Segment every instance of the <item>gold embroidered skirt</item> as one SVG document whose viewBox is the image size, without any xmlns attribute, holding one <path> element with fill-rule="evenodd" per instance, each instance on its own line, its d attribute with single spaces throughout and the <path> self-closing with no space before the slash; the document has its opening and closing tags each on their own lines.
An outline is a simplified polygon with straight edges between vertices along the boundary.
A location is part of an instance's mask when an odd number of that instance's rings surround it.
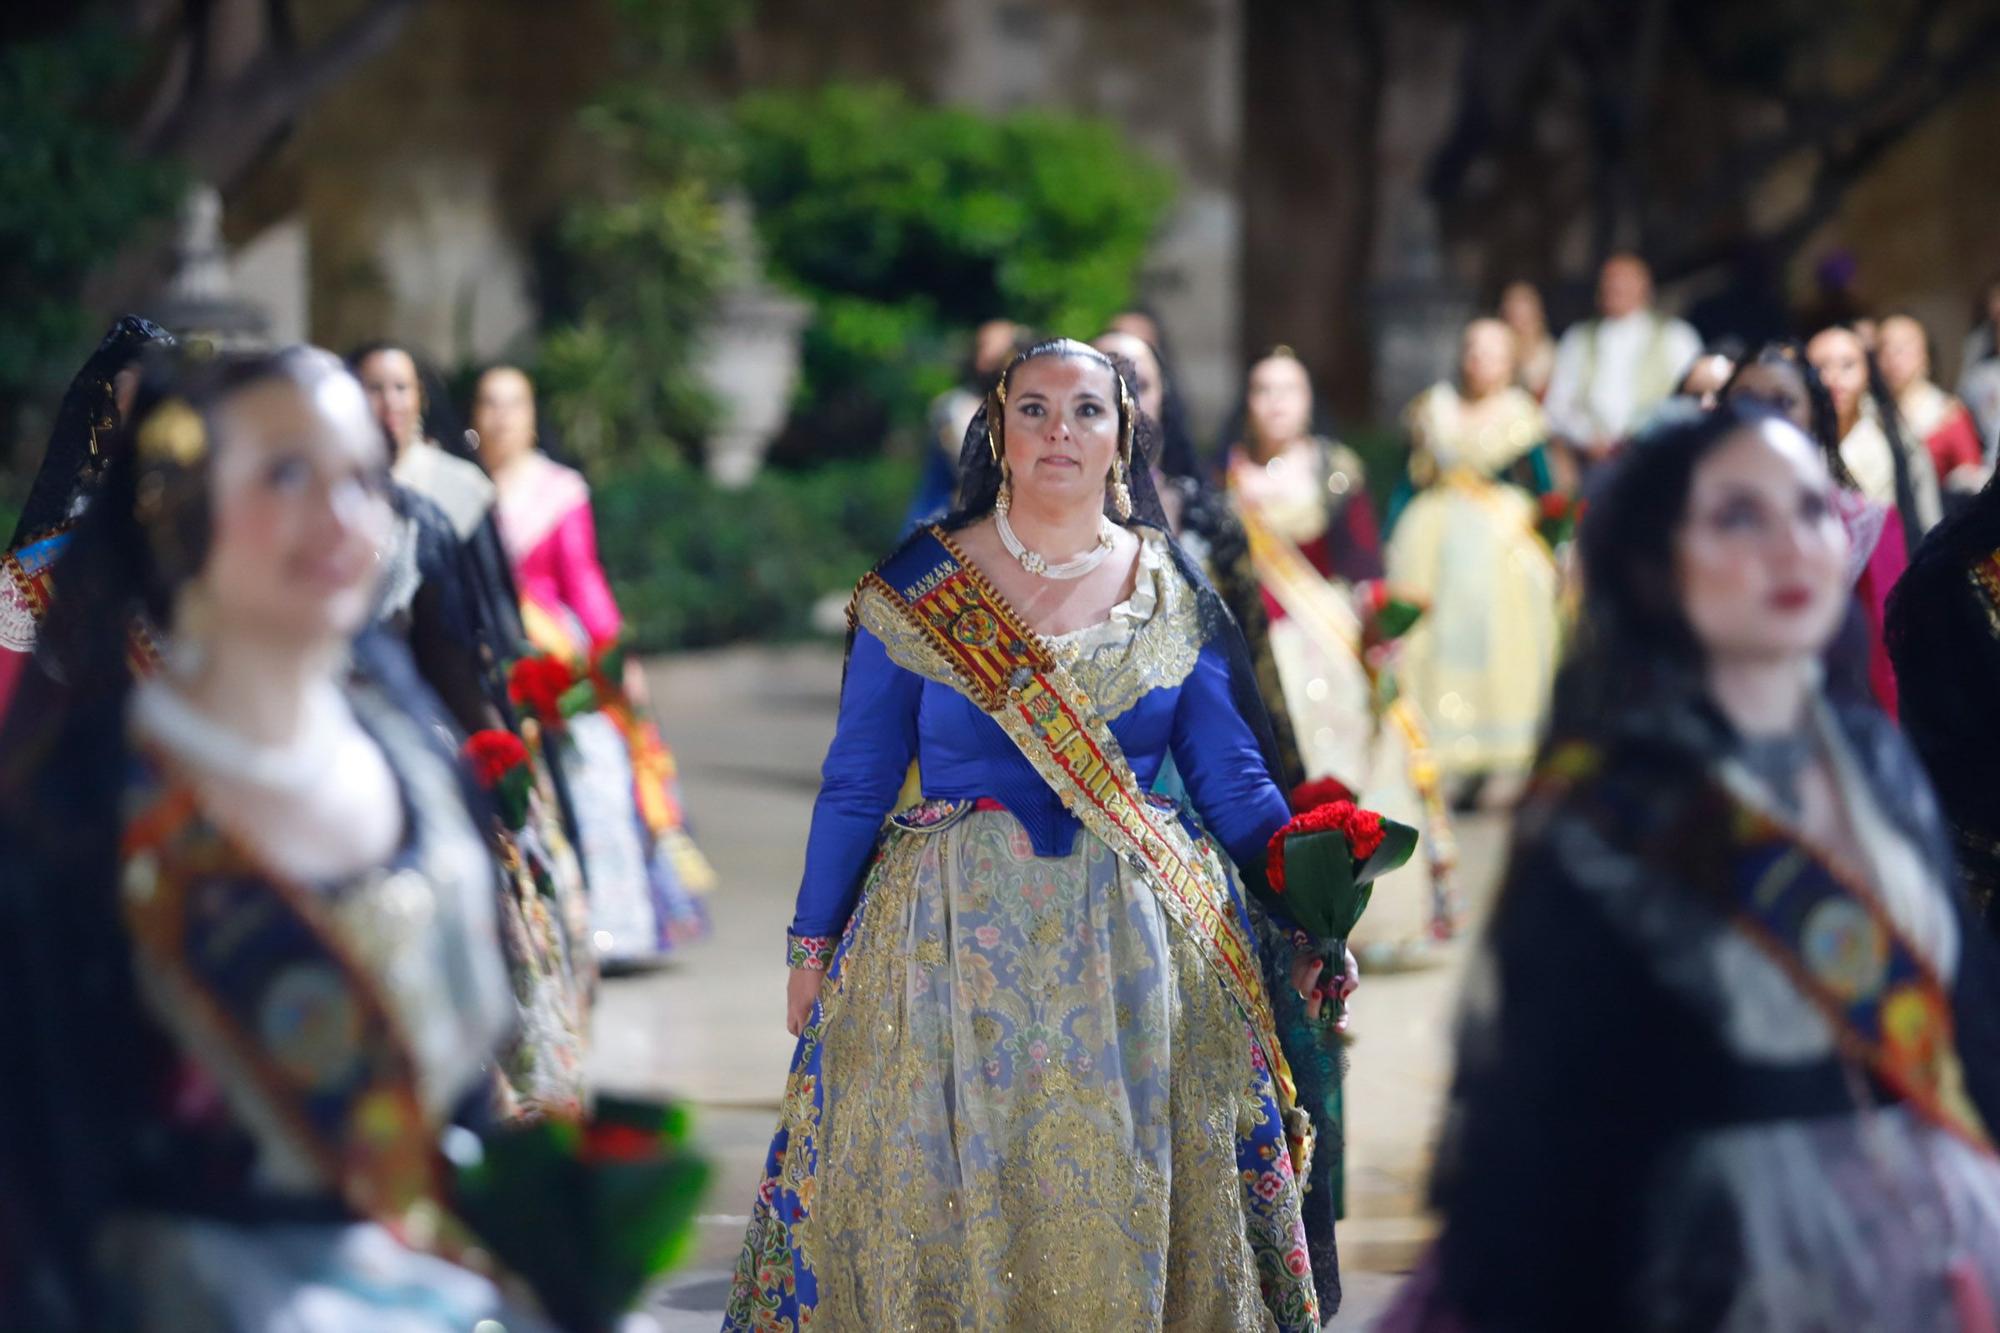
<svg viewBox="0 0 2000 1333">
<path fill-rule="evenodd" d="M 787 1329 L 1305 1329 L 1318 1327 L 1298 1200 L 1268 1072 L 1243 1019 L 1194 942 L 1181 937 L 1139 875 L 1085 831 L 1065 857 L 1036 858 L 1020 824 L 1004 811 L 933 802 L 892 823 L 793 1066 L 783 1115 L 736 1275 L 726 1329 Z"/>
</svg>

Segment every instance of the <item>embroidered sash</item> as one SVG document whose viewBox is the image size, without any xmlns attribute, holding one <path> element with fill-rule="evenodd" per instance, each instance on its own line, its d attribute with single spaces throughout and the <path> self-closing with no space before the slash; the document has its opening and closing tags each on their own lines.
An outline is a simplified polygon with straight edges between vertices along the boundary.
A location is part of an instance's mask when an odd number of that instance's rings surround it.
<svg viewBox="0 0 2000 1333">
<path fill-rule="evenodd" d="M 1363 626 L 1352 607 L 1291 541 L 1275 531 L 1247 503 L 1236 506 L 1247 537 L 1254 574 L 1323 654 L 1336 661 L 1343 656 L 1359 661 L 1371 685 L 1377 684 L 1378 669 L 1369 665 L 1362 652 Z M 1439 767 L 1433 758 L 1427 726 L 1407 695 L 1399 688 L 1383 712 L 1382 720 L 1404 738 L 1408 779 L 1424 809 L 1424 841 L 1437 892 L 1439 877 L 1448 876 L 1456 861 L 1456 846 Z M 1440 904 L 1434 924 L 1442 924 L 1449 914 Z"/>
<path fill-rule="evenodd" d="M 1901 932 L 1871 890 L 1822 858 L 1778 823 L 1718 788 L 1718 799 L 1730 805 L 1730 885 L 1737 923 L 1793 980 L 1832 1026 L 1839 1045 L 1931 1122 L 1989 1155 L 1995 1151 L 1989 1133 L 1967 1092 L 1956 1045 L 1954 1018 L 1947 989 L 1925 958 Z"/>
<path fill-rule="evenodd" d="M 1967 572 L 1980 598 L 1990 626 L 1996 634 L 2000 634 L 2000 548 L 1981 556 Z"/>
<path fill-rule="evenodd" d="M 193 795 L 184 787 L 171 785 L 148 802 L 128 826 L 123 845 L 122 904 L 143 974 L 181 1005 L 196 1040 L 219 1041 L 242 1083 L 352 1209 L 382 1224 L 413 1247 L 461 1257 L 465 1248 L 444 1205 L 445 1165 L 422 1107 L 414 1058 L 375 984 L 348 951 L 307 891 L 246 863 L 220 835 L 196 827 Z"/>
<path fill-rule="evenodd" d="M 1199 945 L 1247 1021 L 1274 1078 L 1298 1170 L 1311 1149 L 1294 1123 L 1295 1087 L 1277 1038 L 1273 1013 L 1255 954 L 1218 864 L 1198 852 L 1172 814 L 1153 806 L 1093 701 L 949 537 L 933 526 L 922 531 L 860 586 L 877 591 L 952 668 L 963 691 L 996 721 L 1072 813 L 1113 851 L 1142 871 L 1166 911 Z"/>
<path fill-rule="evenodd" d="M 72 540 L 72 526 L 66 526 L 0 556 L 0 647 L 27 654 L 34 649 L 39 629 L 51 606 L 54 565 Z M 128 662 L 136 676 L 151 676 L 159 666 L 159 651 L 146 627 L 135 620 L 127 639 Z"/>
<path fill-rule="evenodd" d="M 1718 829 L 1728 841 L 1727 888 L 1733 923 L 1780 967 L 1827 1021 L 1843 1054 L 1861 1064 L 1928 1121 L 1986 1154 L 1995 1152 L 1990 1134 L 1966 1089 L 1955 1040 L 1955 1023 L 1947 988 L 1920 951 L 1900 931 L 1871 890 L 1842 873 L 1782 825 L 1714 782 L 1684 821 L 1697 839 L 1713 840 Z M 1602 756 L 1595 746 L 1578 742 L 1559 747 L 1533 779 L 1536 800 L 1591 781 L 1601 768 Z"/>
<path fill-rule="evenodd" d="M 1251 504 L 1239 503 L 1236 507 L 1247 536 L 1253 570 L 1257 578 L 1290 617 L 1312 637 L 1322 653 L 1336 659 L 1343 656 L 1360 660 L 1363 628 L 1354 610 L 1315 568 L 1294 543 L 1276 533 Z"/>
</svg>

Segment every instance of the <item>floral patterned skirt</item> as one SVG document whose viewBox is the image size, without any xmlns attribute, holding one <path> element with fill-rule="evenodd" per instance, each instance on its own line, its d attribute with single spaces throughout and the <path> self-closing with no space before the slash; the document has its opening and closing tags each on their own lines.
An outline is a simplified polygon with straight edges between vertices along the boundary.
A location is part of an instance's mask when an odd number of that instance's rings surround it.
<svg viewBox="0 0 2000 1333">
<path fill-rule="evenodd" d="M 933 802 L 892 823 L 794 1060 L 783 1111 L 736 1274 L 725 1329 L 1283 1329 L 1315 1329 L 1318 1322 L 1299 1204 L 1270 1077 L 1246 1023 L 1194 941 L 1181 936 L 1141 877 L 1086 831 L 1065 857 L 1036 858 L 1019 823 L 1003 811 Z"/>
<path fill-rule="evenodd" d="M 688 855 L 700 860 L 683 830 L 658 838 L 648 830 L 634 802 L 634 774 L 627 741 L 610 718 L 599 711 L 570 719 L 571 756 L 568 769 L 588 887 L 590 927 L 597 954 L 610 965 L 648 962 L 670 954 L 677 947 L 701 938 L 707 931 L 707 916 L 686 869 Z"/>
</svg>

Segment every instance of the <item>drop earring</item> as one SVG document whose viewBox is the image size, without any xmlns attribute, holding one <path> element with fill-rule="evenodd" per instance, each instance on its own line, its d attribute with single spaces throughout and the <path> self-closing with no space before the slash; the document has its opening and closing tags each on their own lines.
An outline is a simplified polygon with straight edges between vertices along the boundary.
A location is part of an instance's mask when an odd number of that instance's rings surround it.
<svg viewBox="0 0 2000 1333">
<path fill-rule="evenodd" d="M 1131 491 L 1126 479 L 1126 469 L 1122 460 L 1114 467 L 1111 491 L 1112 503 L 1115 516 L 1122 523 L 1130 520 L 1133 513 L 1133 505 Z"/>
<path fill-rule="evenodd" d="M 997 513 L 1004 515 L 1011 511 L 1011 472 L 1003 463 L 1000 484 L 996 494 L 994 507 Z"/>
</svg>

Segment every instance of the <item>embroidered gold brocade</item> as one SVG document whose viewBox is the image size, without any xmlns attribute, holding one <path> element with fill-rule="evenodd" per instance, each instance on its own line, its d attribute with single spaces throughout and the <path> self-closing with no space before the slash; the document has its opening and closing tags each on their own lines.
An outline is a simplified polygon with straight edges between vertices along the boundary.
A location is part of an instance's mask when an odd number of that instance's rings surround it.
<svg viewBox="0 0 2000 1333">
<path fill-rule="evenodd" d="M 1200 948 L 1173 924 L 1132 870 L 1086 832 L 1066 859 L 1035 858 L 1015 822 L 1000 812 L 975 812 L 936 836 L 892 830 L 868 887 L 838 987 L 822 999 L 823 1116 L 813 1118 L 811 1088 L 795 1078 L 784 1115 L 792 1136 L 783 1183 L 806 1199 L 809 1217 L 794 1232 L 820 1289 L 814 1323 L 836 1329 L 1271 1328 L 1246 1227 L 1235 1148 L 1240 1119 L 1265 1114 L 1251 1087 L 1251 1035 Z M 816 1155 L 816 1181 L 803 1168 Z"/>
</svg>

